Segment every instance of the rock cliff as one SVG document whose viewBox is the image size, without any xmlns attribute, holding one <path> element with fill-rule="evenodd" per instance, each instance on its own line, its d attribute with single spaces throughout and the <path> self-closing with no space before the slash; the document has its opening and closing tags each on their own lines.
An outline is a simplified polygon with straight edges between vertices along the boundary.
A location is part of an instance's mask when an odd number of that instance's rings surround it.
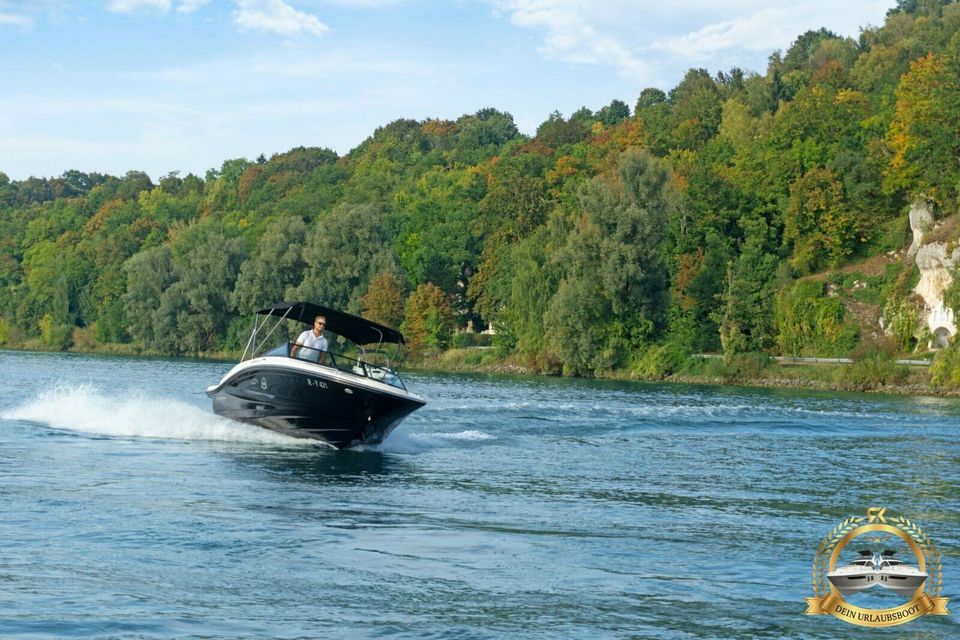
<svg viewBox="0 0 960 640">
<path fill-rule="evenodd" d="M 919 200 L 912 205 L 909 217 L 914 239 L 908 251 L 908 256 L 914 256 L 921 275 L 920 280 L 913 291 L 924 300 L 923 320 L 933 336 L 931 347 L 942 347 L 957 332 L 953 310 L 944 305 L 943 294 L 953 281 L 953 272 L 960 259 L 960 246 L 951 250 L 945 242 L 934 242 L 923 244 L 924 239 L 933 229 L 933 217 L 927 205 Z"/>
</svg>

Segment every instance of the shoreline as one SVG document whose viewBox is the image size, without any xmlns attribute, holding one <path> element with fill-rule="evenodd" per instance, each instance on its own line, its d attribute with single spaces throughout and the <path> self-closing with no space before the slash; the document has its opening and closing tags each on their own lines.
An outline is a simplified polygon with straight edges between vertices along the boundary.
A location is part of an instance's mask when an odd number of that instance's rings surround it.
<svg viewBox="0 0 960 640">
<path fill-rule="evenodd" d="M 752 377 L 735 375 L 731 376 L 684 373 L 676 373 L 659 378 L 642 376 L 634 372 L 622 369 L 605 372 L 596 376 L 564 376 L 560 374 L 542 373 L 507 359 L 496 358 L 486 362 L 468 363 L 462 356 L 470 349 L 451 349 L 436 356 L 412 360 L 402 370 L 415 372 L 448 374 L 509 375 L 554 378 L 571 378 L 653 383 L 743 387 L 750 388 L 803 390 L 825 392 L 902 395 L 953 398 L 960 397 L 960 389 L 938 388 L 929 383 L 929 376 L 914 375 L 914 379 L 902 382 L 885 383 L 865 382 L 846 382 L 812 377 L 779 375 L 777 369 L 794 368 L 812 370 L 831 376 L 852 366 L 848 364 L 789 365 L 772 363 L 762 371 L 770 374 Z M 28 353 L 70 354 L 96 356 L 150 358 L 215 362 L 229 362 L 238 360 L 241 354 L 217 353 L 190 355 L 169 355 L 136 348 L 85 350 L 73 348 L 63 351 L 52 351 L 25 347 L 3 346 L 0 350 Z"/>
<path fill-rule="evenodd" d="M 769 374 L 753 377 L 730 376 L 684 373 L 676 373 L 662 377 L 646 377 L 628 370 L 613 370 L 594 377 L 570 376 L 583 379 L 612 380 L 616 381 L 717 386 L 732 386 L 752 388 L 805 390 L 825 392 L 904 395 L 950 398 L 960 397 L 960 389 L 936 387 L 929 383 L 929 372 L 909 368 L 906 381 L 881 383 L 828 380 L 800 375 L 784 376 L 785 370 L 817 372 L 831 377 L 850 369 L 851 364 L 786 364 L 772 363 L 763 371 Z M 434 358 L 420 360 L 406 368 L 410 370 L 443 373 L 469 373 L 489 375 L 518 375 L 542 377 L 565 377 L 559 374 L 540 373 L 509 360 L 497 360 L 492 362 L 472 364 L 443 357 L 462 350 L 448 350 Z"/>
</svg>

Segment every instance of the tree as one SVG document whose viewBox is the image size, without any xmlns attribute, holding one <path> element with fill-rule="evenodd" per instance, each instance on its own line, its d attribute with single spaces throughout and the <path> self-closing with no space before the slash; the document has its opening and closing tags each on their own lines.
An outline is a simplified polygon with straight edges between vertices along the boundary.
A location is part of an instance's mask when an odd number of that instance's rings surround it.
<svg viewBox="0 0 960 640">
<path fill-rule="evenodd" d="M 577 119 L 565 120 L 559 111 L 555 111 L 550 114 L 549 118 L 538 127 L 536 133 L 536 139 L 549 147 L 556 148 L 566 144 L 575 144 L 585 139 L 589 134 L 589 129 L 585 123 Z"/>
<path fill-rule="evenodd" d="M 914 193 L 925 193 L 943 206 L 957 202 L 960 182 L 960 34 L 956 34 L 942 55 L 931 54 L 914 62 L 901 80 L 897 93 L 895 115 L 890 127 L 888 139 L 894 154 L 891 161 L 889 177 L 892 186 L 903 187 Z"/>
<path fill-rule="evenodd" d="M 689 69 L 681 83 L 670 92 L 669 99 L 672 109 L 673 130 L 672 135 L 678 147 L 686 149 L 699 149 L 717 133 L 721 121 L 722 103 L 717 85 L 705 69 Z"/>
<path fill-rule="evenodd" d="M 887 17 L 902 13 L 917 15 L 938 16 L 942 14 L 943 6 L 950 4 L 955 0 L 897 0 L 896 6 L 887 11 Z"/>
<path fill-rule="evenodd" d="M 834 357 L 849 353 L 856 344 L 858 333 L 856 326 L 845 323 L 843 302 L 838 298 L 825 297 L 825 283 L 818 281 L 799 281 L 778 294 L 776 305 L 777 340 L 782 354 L 794 356 Z"/>
<path fill-rule="evenodd" d="M 396 273 L 391 271 L 384 271 L 373 277 L 366 293 L 361 300 L 364 317 L 389 327 L 397 327 L 401 325 L 403 318 L 405 300 L 403 279 Z"/>
<path fill-rule="evenodd" d="M 774 344 L 773 310 L 776 272 L 778 261 L 776 256 L 768 252 L 770 240 L 770 229 L 764 219 L 744 217 L 739 221 L 745 236 L 739 257 L 729 265 L 726 285 L 722 299 L 722 304 L 715 317 L 720 329 L 720 340 L 726 357 L 748 352 L 764 352 Z"/>
<path fill-rule="evenodd" d="M 866 221 L 845 202 L 842 186 L 829 170 L 815 166 L 792 184 L 785 217 L 784 242 L 793 248 L 792 264 L 801 275 L 818 269 L 828 263 L 832 266 L 838 266 L 864 238 Z"/>
<path fill-rule="evenodd" d="M 696 270 L 682 291 L 690 299 L 689 314 L 693 322 L 689 345 L 692 350 L 715 352 L 720 348 L 719 329 L 715 315 L 716 310 L 720 304 L 725 285 L 727 265 L 730 259 L 730 250 L 726 241 L 714 230 L 707 234 L 704 252 Z"/>
<path fill-rule="evenodd" d="M 821 28 L 815 31 L 809 30 L 799 36 L 787 51 L 783 60 L 784 69 L 788 71 L 807 68 L 819 48 L 824 41 L 840 39 L 838 35 L 825 28 Z"/>
<path fill-rule="evenodd" d="M 123 296 L 124 312 L 129 324 L 127 329 L 131 336 L 149 348 L 160 350 L 162 346 L 156 332 L 158 319 L 157 312 L 162 294 L 178 279 L 174 269 L 171 250 L 166 246 L 160 246 L 135 254 L 124 263 L 124 268 L 127 278 L 126 292 Z"/>
<path fill-rule="evenodd" d="M 648 87 L 642 90 L 635 106 L 635 112 L 639 114 L 642 111 L 657 104 L 663 103 L 667 100 L 667 96 L 661 89 Z"/>
<path fill-rule="evenodd" d="M 374 205 L 352 205 L 340 204 L 328 216 L 317 223 L 308 235 L 302 256 L 306 266 L 302 283 L 292 291 L 296 297 L 355 312 L 360 312 L 361 299 L 374 275 L 386 270 L 396 271 L 396 260 L 389 243 L 389 235 L 382 211 Z"/>
<path fill-rule="evenodd" d="M 449 297 L 438 287 L 430 283 L 422 283 L 407 299 L 404 311 L 404 320 L 401 327 L 410 349 L 415 352 L 437 352 L 447 347 L 453 332 L 455 316 Z"/>
<path fill-rule="evenodd" d="M 267 304 L 284 300 L 292 297 L 287 293 L 302 282 L 305 266 L 303 255 L 303 248 L 307 234 L 307 227 L 301 218 L 293 216 L 284 216 L 276 219 L 258 243 L 255 255 L 242 264 L 233 295 L 233 300 L 241 314 L 245 315 Z"/>
<path fill-rule="evenodd" d="M 544 316 L 548 345 L 564 364 L 567 373 L 592 373 L 621 365 L 633 350 L 645 344 L 665 322 L 667 282 L 662 245 L 670 201 L 667 195 L 668 170 L 645 151 L 629 150 L 621 156 L 616 174 L 609 182 L 599 177 L 587 183 L 581 192 L 580 203 L 583 213 L 557 257 L 563 276 Z"/>
<path fill-rule="evenodd" d="M 425 173 L 411 185 L 396 194 L 394 202 L 393 226 L 396 230 L 394 242 L 403 270 L 413 285 L 432 282 L 451 295 L 460 292 L 469 276 L 476 268 L 479 251 L 479 238 L 483 230 L 477 215 L 477 200 L 483 197 L 483 189 L 477 189 L 474 171 L 452 170 L 437 167 Z"/>
<path fill-rule="evenodd" d="M 226 346 L 227 329 L 231 322 L 235 308 L 232 301 L 232 289 L 246 254 L 243 240 L 238 237 L 228 237 L 221 231 L 198 228 L 180 236 L 174 246 L 176 259 L 175 264 L 179 280 L 161 295 L 159 314 L 165 315 L 168 323 L 172 317 L 176 317 L 176 335 L 159 336 L 162 350 L 169 351 L 172 345 L 176 345 L 181 353 L 202 353 Z M 183 252 L 177 257 L 177 248 Z"/>
<path fill-rule="evenodd" d="M 628 105 L 620 99 L 614 99 L 610 104 L 600 109 L 596 114 L 596 119 L 600 122 L 607 126 L 613 126 L 630 117 L 630 110 Z"/>
</svg>

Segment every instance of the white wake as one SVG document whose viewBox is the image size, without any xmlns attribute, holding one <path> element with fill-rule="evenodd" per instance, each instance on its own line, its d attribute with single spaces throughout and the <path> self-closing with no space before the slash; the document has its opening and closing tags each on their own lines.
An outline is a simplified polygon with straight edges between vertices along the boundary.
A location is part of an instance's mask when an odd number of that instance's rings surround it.
<svg viewBox="0 0 960 640">
<path fill-rule="evenodd" d="M 93 386 L 80 385 L 51 388 L 19 407 L 0 413 L 0 419 L 28 421 L 58 429 L 105 436 L 198 441 L 257 443 L 291 446 L 309 446 L 309 441 L 290 437 L 251 425 L 247 425 L 224 418 L 190 404 L 175 399 L 151 397 L 143 393 L 128 393 L 115 396 L 107 395 Z"/>
</svg>

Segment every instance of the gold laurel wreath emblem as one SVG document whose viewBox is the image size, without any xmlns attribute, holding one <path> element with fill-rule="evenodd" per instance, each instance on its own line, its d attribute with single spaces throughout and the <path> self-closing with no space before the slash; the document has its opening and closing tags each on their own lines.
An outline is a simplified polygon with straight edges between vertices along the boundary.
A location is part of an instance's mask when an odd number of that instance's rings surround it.
<svg viewBox="0 0 960 640">
<path fill-rule="evenodd" d="M 814 557 L 812 575 L 813 598 L 807 598 L 808 609 L 805 613 L 809 615 L 829 614 L 851 624 L 870 627 L 883 627 L 903 624 L 924 615 L 944 615 L 948 613 L 946 607 L 948 599 L 941 596 L 943 580 L 941 555 L 933 541 L 917 523 L 901 515 L 886 519 L 886 508 L 872 508 L 867 510 L 867 517 L 857 516 L 844 519 L 823 538 Z M 882 532 L 896 535 L 908 543 L 916 556 L 921 570 L 927 570 L 928 578 L 907 603 L 895 608 L 879 610 L 861 608 L 851 604 L 830 584 L 827 574 L 833 569 L 843 547 L 858 536 L 871 532 Z"/>
</svg>

